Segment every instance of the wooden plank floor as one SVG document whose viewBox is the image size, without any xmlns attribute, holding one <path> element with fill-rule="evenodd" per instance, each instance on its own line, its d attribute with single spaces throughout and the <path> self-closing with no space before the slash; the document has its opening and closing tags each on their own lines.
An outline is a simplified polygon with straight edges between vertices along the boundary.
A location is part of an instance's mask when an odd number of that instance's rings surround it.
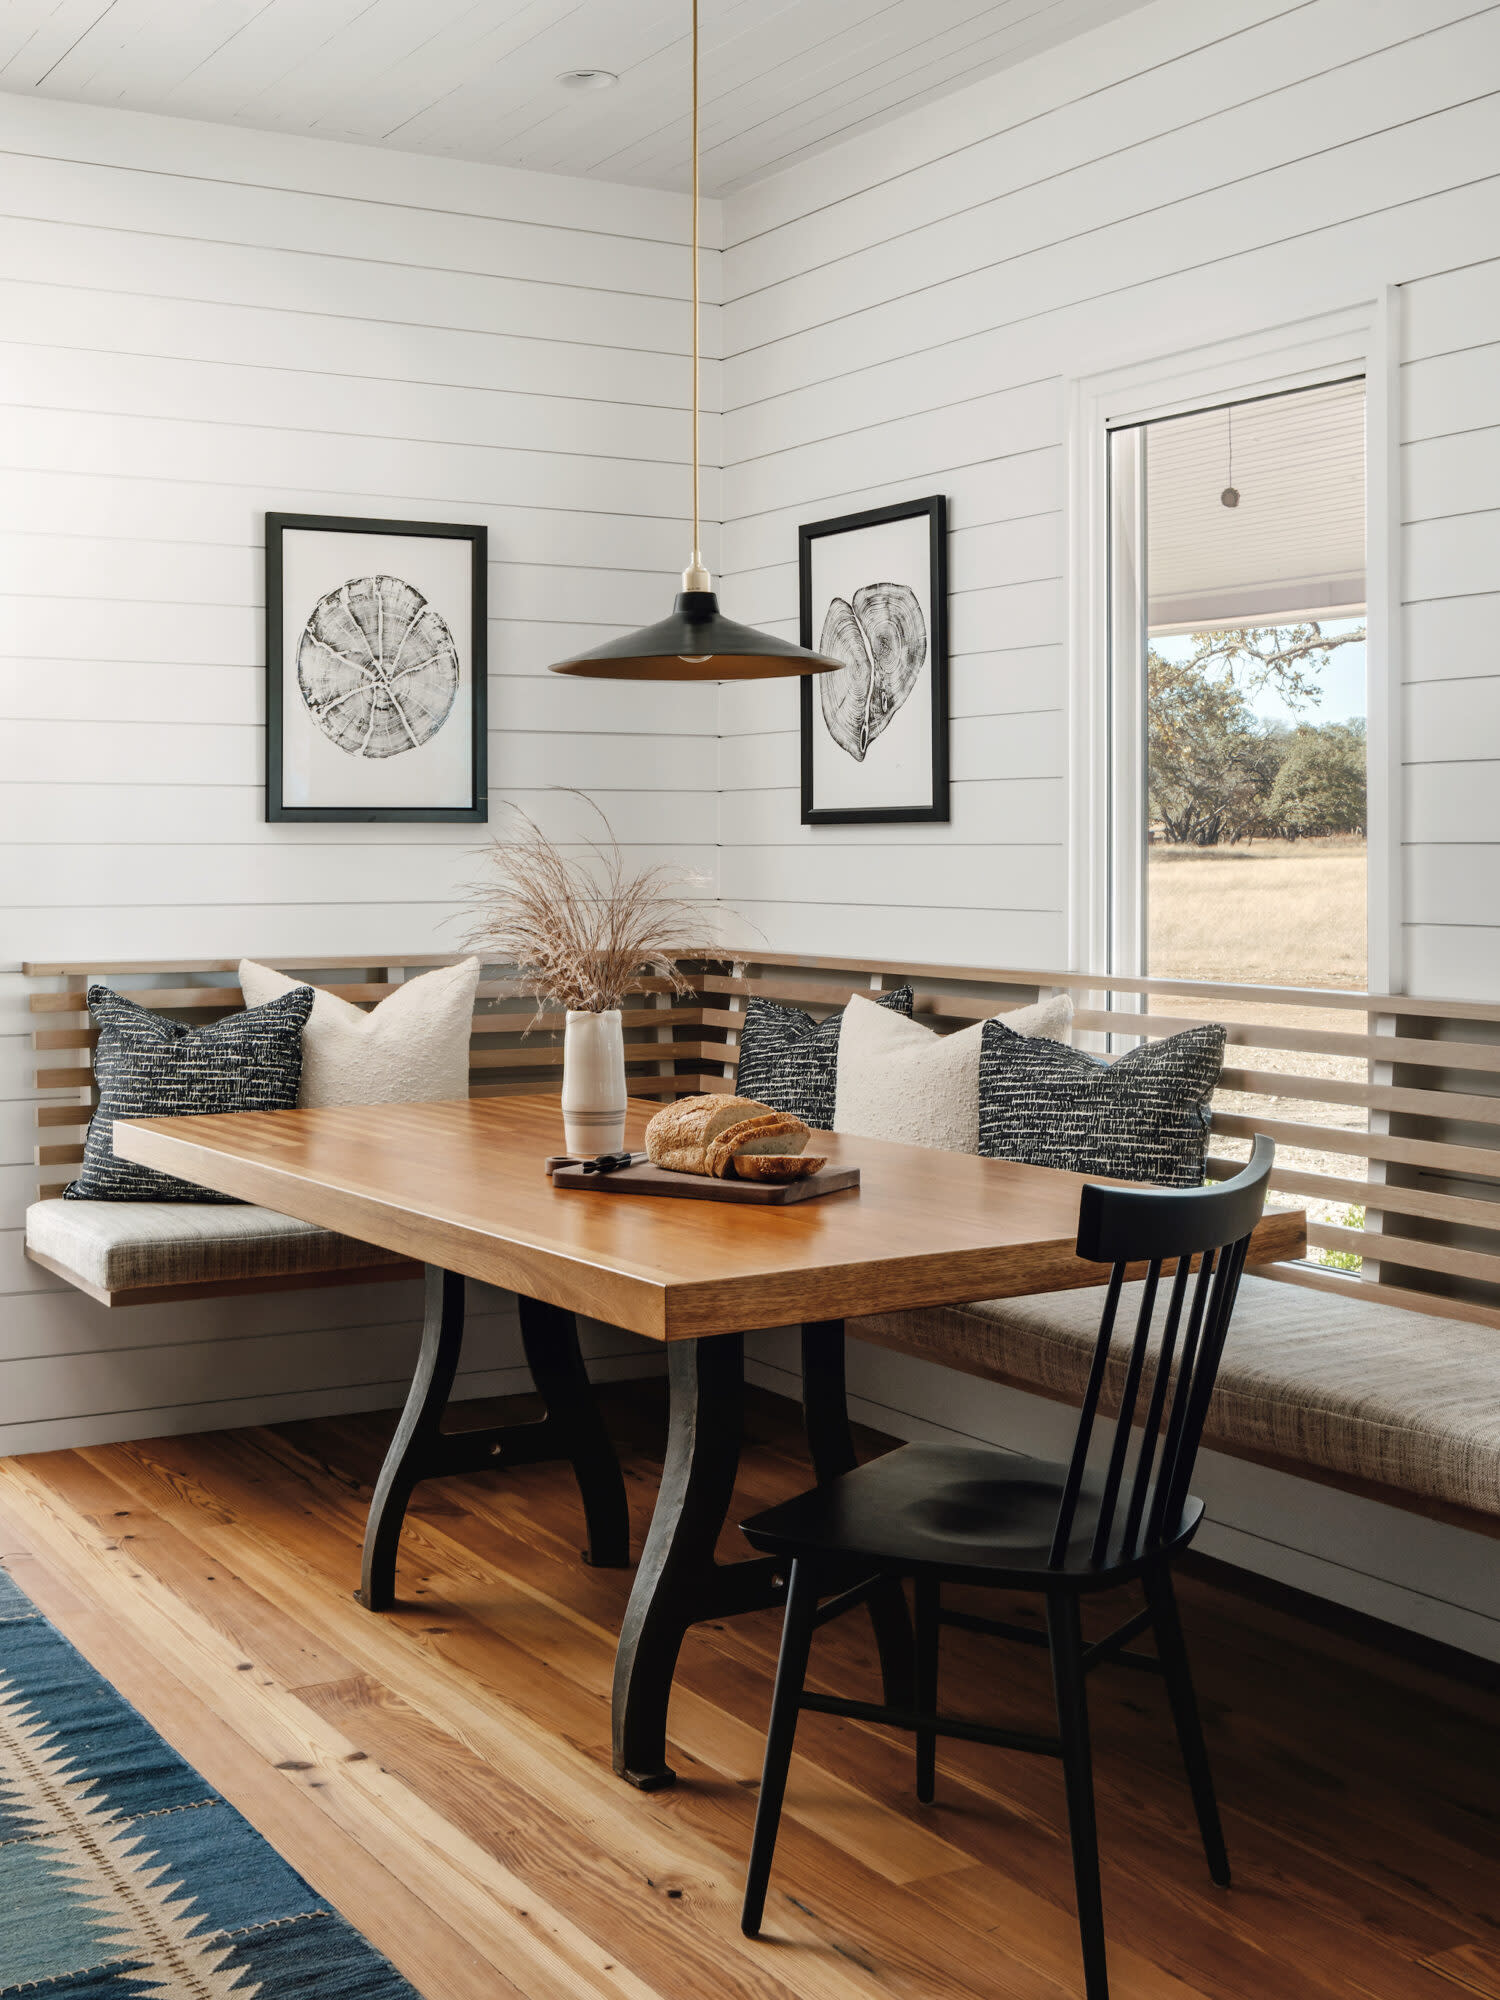
<svg viewBox="0 0 1500 2000">
<path fill-rule="evenodd" d="M 855 2000 L 992 1996 L 1055 2000 L 1078 1991 L 1076 1936 L 1059 1775 L 1052 1761 L 956 1743 L 940 1750 L 938 1804 L 917 1807 L 907 1740 L 833 1717 L 804 1717 L 763 1943 L 742 1940 L 736 1918 L 778 1630 L 771 1613 L 695 1630 L 685 1646 L 671 1717 L 677 1789 L 645 1797 L 610 1775 L 608 1701 L 613 1645 L 630 1578 L 578 1563 L 579 1509 L 565 1468 L 535 1467 L 424 1486 L 407 1530 L 396 1613 L 372 1617 L 352 1597 L 363 1512 L 391 1419 L 363 1417 L 30 1456 L 0 1463 L 0 1551 L 20 1583 L 93 1662 L 432 2000 Z M 1114 1990 L 1118 2000 L 1445 2000 L 1500 1995 L 1500 1717 L 1494 1697 L 1189 1580 L 1183 1598 L 1236 1876 L 1231 1892 L 1213 1889 L 1200 1856 L 1159 1685 L 1104 1668 L 1090 1681 Z M 945 1702 L 960 1711 L 1048 1727 L 1045 1655 L 950 1631 L 944 1639 Z M 806 1476 L 787 1404 L 756 1396 L 739 1492 L 744 1511 L 796 1489 Z M 655 1494 L 662 1431 L 659 1384 L 609 1391 L 610 1418 L 624 1446 L 638 1546 Z M 818 1635 L 814 1684 L 877 1693 L 868 1625 L 859 1614 Z"/>
</svg>

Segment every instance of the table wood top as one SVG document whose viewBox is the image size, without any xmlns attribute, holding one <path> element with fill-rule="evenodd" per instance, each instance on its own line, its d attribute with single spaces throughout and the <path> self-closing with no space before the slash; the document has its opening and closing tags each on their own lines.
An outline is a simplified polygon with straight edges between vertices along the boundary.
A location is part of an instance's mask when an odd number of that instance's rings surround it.
<svg viewBox="0 0 1500 2000">
<path fill-rule="evenodd" d="M 524 1096 L 116 1122 L 113 1141 L 119 1155 L 372 1244 L 664 1340 L 1098 1284 L 1104 1271 L 1074 1255 L 1079 1194 L 1087 1176 L 841 1135 L 817 1135 L 817 1151 L 861 1170 L 860 1188 L 780 1209 L 554 1189 L 542 1170 L 544 1157 L 563 1148 L 557 1095 Z M 1306 1218 L 1297 1210 L 1266 1217 L 1257 1233 L 1252 1261 L 1267 1262 L 1303 1254 Z M 631 1105 L 626 1140 L 637 1148 L 655 1104 Z"/>
</svg>

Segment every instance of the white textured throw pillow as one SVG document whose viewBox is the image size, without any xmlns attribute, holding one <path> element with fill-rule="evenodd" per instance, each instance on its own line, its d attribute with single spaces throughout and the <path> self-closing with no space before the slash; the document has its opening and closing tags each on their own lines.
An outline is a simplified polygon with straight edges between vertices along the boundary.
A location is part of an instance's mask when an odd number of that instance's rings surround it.
<svg viewBox="0 0 1500 2000">
<path fill-rule="evenodd" d="M 844 1015 L 839 1045 L 834 1130 L 839 1133 L 961 1152 L 979 1151 L 979 1071 L 983 1022 L 947 1035 L 853 996 Z M 1016 1034 L 1066 1042 L 1073 1011 L 1070 997 L 1062 995 L 997 1016 Z"/>
<path fill-rule="evenodd" d="M 303 1033 L 303 1062 L 299 1107 L 434 1101 L 468 1096 L 470 1034 L 480 965 L 477 957 L 429 972 L 401 985 L 369 1012 L 329 992 L 318 991 Z M 238 970 L 247 1007 L 258 1006 L 301 983 L 263 965 L 243 959 Z"/>
</svg>

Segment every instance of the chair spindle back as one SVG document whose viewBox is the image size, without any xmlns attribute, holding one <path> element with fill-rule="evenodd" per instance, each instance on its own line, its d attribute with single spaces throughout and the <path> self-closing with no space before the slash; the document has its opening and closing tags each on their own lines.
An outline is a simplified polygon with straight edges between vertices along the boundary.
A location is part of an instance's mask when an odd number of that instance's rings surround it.
<svg viewBox="0 0 1500 2000">
<path fill-rule="evenodd" d="M 1112 1267 L 1050 1554 L 1052 1567 L 1063 1565 L 1075 1528 L 1128 1265 L 1145 1263 L 1146 1273 L 1106 1459 L 1089 1559 L 1093 1567 L 1146 1553 L 1174 1535 L 1185 1503 L 1251 1237 L 1263 1209 L 1276 1148 L 1270 1139 L 1257 1135 L 1248 1167 L 1226 1183 L 1180 1191 L 1088 1186 L 1082 1192 L 1077 1254 Z M 1167 1265 L 1173 1265 L 1160 1337 L 1152 1353 L 1153 1323 Z M 1123 1525 L 1115 1536 L 1123 1496 Z"/>
</svg>

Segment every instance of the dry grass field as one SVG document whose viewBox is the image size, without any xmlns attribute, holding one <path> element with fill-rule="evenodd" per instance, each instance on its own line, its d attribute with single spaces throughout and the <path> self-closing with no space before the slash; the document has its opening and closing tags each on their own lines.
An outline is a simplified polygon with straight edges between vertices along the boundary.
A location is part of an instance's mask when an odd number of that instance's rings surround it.
<svg viewBox="0 0 1500 2000">
<path fill-rule="evenodd" d="M 1361 838 L 1339 837 L 1295 842 L 1264 841 L 1212 849 L 1152 846 L 1148 871 L 1149 968 L 1153 974 L 1229 981 L 1361 989 L 1366 983 L 1365 843 Z"/>
<path fill-rule="evenodd" d="M 1296 842 L 1270 841 L 1219 849 L 1153 846 L 1149 858 L 1149 971 L 1157 976 L 1361 990 L 1366 986 L 1365 845 L 1362 839 L 1336 838 Z M 1215 1101 L 1226 1112 L 1315 1118 L 1322 1125 L 1364 1130 L 1367 1117 L 1362 1107 L 1280 1100 L 1222 1090 Z M 1286 1055 L 1273 1050 L 1257 1050 L 1256 1067 L 1362 1080 L 1366 1071 L 1362 1061 L 1338 1055 Z M 1281 1163 L 1291 1168 L 1364 1180 L 1368 1163 L 1358 1155 L 1335 1156 L 1282 1146 Z M 1236 1018 L 1320 1029 L 1331 1025 L 1322 1009 L 1242 1002 L 1235 1009 Z M 1305 1201 L 1311 1220 L 1358 1224 L 1345 1203 Z M 1157 1012 L 1199 1015 L 1202 1001 L 1164 998 L 1154 1003 Z M 1219 1139 L 1213 1150 L 1224 1157 L 1248 1157 L 1248 1141 Z M 1272 1196 L 1273 1205 L 1302 1205 L 1303 1196 Z M 1314 1251 L 1313 1262 L 1327 1261 L 1332 1253 Z M 1338 1025 L 1355 1026 L 1357 1016 Z"/>
</svg>

